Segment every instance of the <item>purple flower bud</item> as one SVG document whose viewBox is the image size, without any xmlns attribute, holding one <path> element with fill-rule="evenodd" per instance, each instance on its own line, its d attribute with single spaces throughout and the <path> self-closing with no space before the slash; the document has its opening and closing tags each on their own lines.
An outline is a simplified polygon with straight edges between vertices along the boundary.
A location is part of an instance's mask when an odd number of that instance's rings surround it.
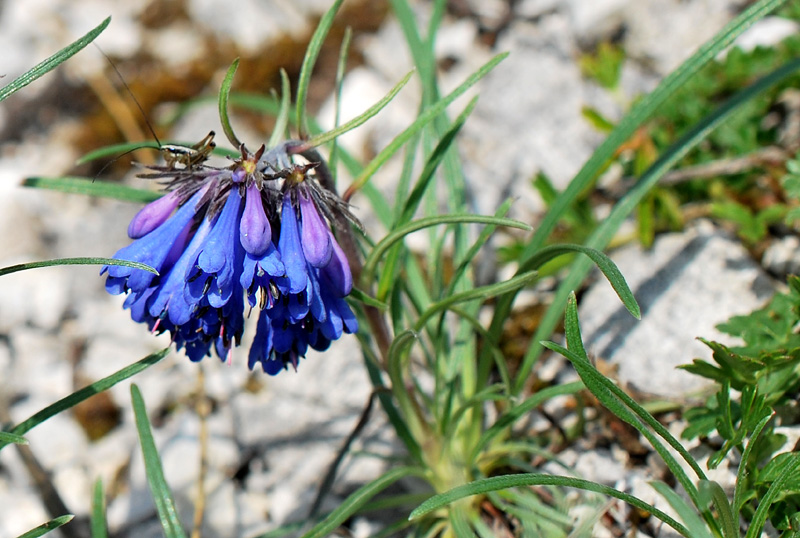
<svg viewBox="0 0 800 538">
<path fill-rule="evenodd" d="M 130 238 L 135 239 L 142 237 L 164 223 L 167 219 L 177 207 L 180 201 L 177 191 L 171 191 L 160 198 L 148 204 L 144 207 L 134 216 L 129 225 L 128 230 L 128 234 Z"/>
<path fill-rule="evenodd" d="M 325 267 L 330 261 L 332 252 L 329 229 L 312 200 L 301 193 L 299 197 L 300 209 L 302 221 L 301 228 L 301 238 L 305 257 L 309 264 L 315 267 Z"/>
<path fill-rule="evenodd" d="M 255 257 L 261 256 L 268 250 L 271 244 L 272 236 L 271 227 L 268 219 L 265 213 L 260 192 L 256 185 L 252 184 L 247 188 L 245 208 L 240 223 L 240 240 L 244 250 Z"/>
</svg>

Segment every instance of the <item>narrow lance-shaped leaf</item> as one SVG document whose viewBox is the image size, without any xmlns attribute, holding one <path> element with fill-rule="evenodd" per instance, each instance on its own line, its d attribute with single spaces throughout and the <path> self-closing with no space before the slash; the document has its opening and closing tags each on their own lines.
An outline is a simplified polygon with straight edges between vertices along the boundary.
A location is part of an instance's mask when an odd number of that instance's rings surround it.
<svg viewBox="0 0 800 538">
<path fill-rule="evenodd" d="M 386 488 L 401 479 L 409 476 L 421 474 L 416 469 L 405 467 L 399 467 L 386 472 L 382 476 L 360 488 L 353 493 L 322 521 L 300 538 L 321 538 L 329 535 L 340 525 L 358 511 L 364 504 Z"/>
<path fill-rule="evenodd" d="M 469 214 L 454 214 L 429 217 L 419 219 L 394 230 L 376 244 L 365 263 L 362 279 L 369 282 L 378 262 L 388 249 L 397 242 L 403 240 L 405 236 L 413 232 L 429 227 L 447 224 L 476 223 L 491 224 L 497 226 L 506 226 L 530 231 L 530 225 L 511 219 Z"/>
<path fill-rule="evenodd" d="M 703 520 L 699 516 L 696 509 L 692 506 L 669 486 L 663 482 L 658 481 L 654 481 L 649 483 L 661 496 L 665 498 L 670 505 L 679 516 L 690 532 L 691 538 L 714 538 Z"/>
<path fill-rule="evenodd" d="M 238 58 L 233 61 L 224 78 L 220 88 L 218 106 L 220 119 L 224 133 L 230 142 L 235 148 L 239 148 L 241 143 L 236 136 L 231 126 L 228 111 L 228 104 L 231 86 L 240 60 Z"/>
<path fill-rule="evenodd" d="M 581 245 L 567 244 L 544 247 L 521 267 L 526 270 L 538 269 L 548 261 L 564 254 L 575 252 L 585 254 L 601 271 L 607 279 L 625 307 L 635 318 L 641 319 L 641 312 L 633 294 L 619 269 L 609 257 L 599 250 Z"/>
<path fill-rule="evenodd" d="M 106 518 L 106 505 L 102 480 L 98 479 L 95 483 L 93 491 L 93 495 L 90 519 L 91 533 L 92 538 L 107 538 L 108 534 Z"/>
<path fill-rule="evenodd" d="M 340 50 L 335 79 L 334 104 L 334 128 L 339 127 L 341 118 L 342 93 L 344 80 L 346 72 L 347 58 L 350 47 L 352 36 L 352 28 L 347 26 L 340 46 Z M 340 147 L 337 139 L 333 139 L 329 155 L 328 164 L 335 181 L 338 168 Z"/>
<path fill-rule="evenodd" d="M 132 188 L 124 185 L 99 181 L 95 181 L 91 178 L 77 177 L 30 177 L 24 179 L 21 185 L 27 187 L 46 189 L 62 192 L 110 198 L 122 201 L 141 203 L 149 203 L 159 198 L 162 194 L 149 190 Z"/>
<path fill-rule="evenodd" d="M 353 183 L 344 194 L 343 198 L 348 199 L 357 191 L 362 188 L 377 170 L 409 140 L 430 122 L 445 110 L 451 103 L 482 78 L 507 56 L 507 52 L 496 56 L 470 76 L 459 86 L 449 94 L 433 104 L 421 114 L 417 118 L 408 128 L 398 135 L 364 168 Z"/>
<path fill-rule="evenodd" d="M 308 45 L 301 68 L 297 86 L 296 107 L 296 122 L 302 138 L 309 133 L 306 112 L 306 101 L 312 72 L 324 41 L 329 31 L 333 24 L 333 20 L 344 0 L 336 0 L 321 19 Z"/>
<path fill-rule="evenodd" d="M 69 514 L 55 518 L 50 521 L 39 526 L 19 536 L 18 538 L 37 538 L 46 534 L 53 530 L 58 528 L 70 522 L 74 517 L 73 515 Z"/>
<path fill-rule="evenodd" d="M 433 511 L 451 504 L 460 499 L 515 487 L 528 487 L 540 485 L 568 487 L 604 494 L 621 500 L 633 506 L 651 514 L 671 527 L 683 536 L 690 536 L 687 529 L 681 524 L 662 511 L 636 497 L 610 487 L 586 480 L 571 477 L 534 473 L 504 475 L 478 480 L 452 489 L 444 493 L 433 496 L 411 512 L 408 519 L 415 520 Z"/>
<path fill-rule="evenodd" d="M 280 69 L 281 81 L 281 97 L 280 106 L 276 117 L 275 126 L 268 143 L 268 148 L 276 147 L 279 142 L 285 138 L 286 132 L 288 125 L 291 102 L 291 88 L 289 79 L 285 69 Z"/>
<path fill-rule="evenodd" d="M 397 94 L 408 82 L 413 74 L 413 71 L 407 74 L 388 94 L 363 113 L 355 118 L 342 125 L 324 133 L 315 136 L 308 140 L 308 144 L 313 147 L 321 145 L 332 140 L 345 133 L 358 127 L 380 112 L 386 105 L 392 101 Z"/>
<path fill-rule="evenodd" d="M 145 264 L 138 262 L 108 258 L 78 257 L 80 258 L 65 258 L 26 263 L 0 268 L 0 276 L 1 276 L 25 270 L 38 268 L 68 265 L 114 265 L 131 267 L 144 270 L 157 275 L 159 274 L 155 269 Z"/>
<path fill-rule="evenodd" d="M 52 417 L 76 405 L 92 396 L 104 391 L 124 380 L 135 375 L 163 359 L 169 352 L 169 347 L 150 355 L 128 366 L 61 399 L 31 416 L 11 429 L 11 433 L 18 435 L 23 435 L 35 427 Z M 0 449 L 7 443 L 0 441 Z"/>
<path fill-rule="evenodd" d="M 477 299 L 485 300 L 489 298 L 494 297 L 514 289 L 518 289 L 531 283 L 537 276 L 537 271 L 529 271 L 531 272 L 521 274 L 504 281 L 497 283 L 472 289 L 462 292 L 453 294 L 431 305 L 419 318 L 415 324 L 415 330 L 420 331 L 431 318 L 438 313 L 443 311 L 456 304 Z"/>
<path fill-rule="evenodd" d="M 157 150 L 161 150 L 164 146 L 169 145 L 191 147 L 195 142 L 190 141 L 164 140 L 162 145 L 155 141 L 130 142 L 108 145 L 91 151 L 78 158 L 75 164 L 79 165 L 96 160 L 110 157 L 119 158 L 136 150 L 145 148 Z M 225 157 L 234 157 L 240 154 L 239 152 L 220 147 L 215 147 L 210 154 Z"/>
<path fill-rule="evenodd" d="M 160 458 L 156 448 L 143 399 L 137 385 L 131 384 L 131 395 L 136 424 L 138 432 L 144 460 L 147 479 L 164 533 L 167 538 L 185 538 L 185 534 L 181 526 L 177 513 L 174 500 L 164 477 Z"/>
<path fill-rule="evenodd" d="M 1 442 L 3 447 L 9 444 L 28 445 L 28 441 L 24 437 L 12 433 L 4 432 L 0 431 L 0 444 Z"/>
<path fill-rule="evenodd" d="M 110 22 L 111 18 L 107 17 L 103 22 L 79 39 L 37 65 L 22 75 L 18 77 L 0 90 L 0 101 L 2 101 L 12 94 L 39 78 L 59 65 L 81 50 L 92 41 L 107 27 Z"/>
</svg>

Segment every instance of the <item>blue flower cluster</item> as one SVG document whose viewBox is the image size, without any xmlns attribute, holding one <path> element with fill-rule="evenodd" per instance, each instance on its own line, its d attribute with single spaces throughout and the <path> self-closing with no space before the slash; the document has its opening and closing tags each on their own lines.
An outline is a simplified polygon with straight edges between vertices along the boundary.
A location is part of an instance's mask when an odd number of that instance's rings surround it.
<svg viewBox="0 0 800 538">
<path fill-rule="evenodd" d="M 101 272 L 107 273 L 106 289 L 113 294 L 128 294 L 124 304 L 135 321 L 145 323 L 155 333 L 169 332 L 178 349 L 184 349 L 190 359 L 197 362 L 214 351 L 223 360 L 230 361 L 233 347 L 240 343 L 245 327 L 245 311 L 258 310 L 259 315 L 248 363 L 251 370 L 257 363 L 272 376 L 291 365 L 296 368 L 300 357 L 304 357 L 308 348 L 323 351 L 344 333 L 356 333 L 359 324 L 345 299 L 353 287 L 349 263 L 329 226 L 337 215 L 353 218 L 343 201 L 320 186 L 315 178 L 316 162 L 295 163 L 294 143 L 287 142 L 269 151 L 262 148 L 253 155 L 242 146 L 241 155 L 230 167 L 218 168 L 201 163 L 156 167 L 143 177 L 165 180 L 165 195 L 144 207 L 132 220 L 127 231 L 133 242 L 113 255 L 117 259 L 141 262 L 158 270 L 158 275 L 126 266 L 105 266 Z"/>
</svg>

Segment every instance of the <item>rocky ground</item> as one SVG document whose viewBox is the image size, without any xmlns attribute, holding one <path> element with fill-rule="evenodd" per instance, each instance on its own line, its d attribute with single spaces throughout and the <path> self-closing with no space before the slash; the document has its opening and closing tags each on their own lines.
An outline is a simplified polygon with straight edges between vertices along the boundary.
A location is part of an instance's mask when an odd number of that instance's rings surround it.
<svg viewBox="0 0 800 538">
<path fill-rule="evenodd" d="M 477 213 L 491 213 L 506 196 L 517 197 L 513 216 L 534 223 L 543 206 L 528 181 L 540 169 L 562 188 L 602 138 L 580 114 L 588 103 L 617 118 L 621 105 L 581 75 L 576 58 L 603 38 L 620 35 L 629 58 L 622 76 L 625 96 L 645 92 L 736 14 L 742 3 L 734 0 L 453 0 L 438 41 L 444 89 L 452 88 L 497 52 L 510 51 L 511 56 L 474 89 L 481 99 L 460 140 Z M 147 401 L 168 480 L 189 528 L 196 494 L 201 426 L 198 410 L 210 404 L 207 420 L 209 468 L 205 481 L 207 500 L 203 537 L 251 536 L 307 515 L 321 477 L 367 402 L 370 389 L 355 339 L 347 337 L 322 357 L 312 353 L 298 369 L 273 378 L 247 372 L 243 353 L 229 367 L 208 359 L 199 366 L 174 353 L 134 379 Z M 115 61 L 153 123 L 175 109 L 161 103 L 214 94 L 232 58 L 242 56 L 236 89 L 265 92 L 278 87 L 277 66 L 297 74 L 307 39 L 328 0 L 238 2 L 235 10 L 216 0 L 89 1 L 9 0 L 0 7 L 0 70 L 8 81 L 112 14 L 112 24 L 97 42 Z M 20 179 L 32 175 L 94 174 L 99 170 L 73 167 L 78 155 L 141 128 L 130 102 L 101 54 L 91 45 L 59 70 L 0 104 L 0 266 L 55 257 L 108 256 L 127 242 L 126 225 L 137 205 L 20 188 Z M 710 222 L 698 222 L 682 233 L 660 236 L 651 252 L 630 245 L 613 254 L 643 307 L 642 323 L 623 316 L 606 283 L 595 284 L 582 299 L 582 319 L 590 350 L 618 366 L 620 379 L 643 391 L 674 398 L 693 388 L 673 367 L 707 354 L 694 337 L 716 337 L 712 327 L 735 313 L 747 313 L 769 297 L 775 285 L 741 245 Z M 95 267 L 62 267 L 15 273 L 0 280 L 0 423 L 14 423 L 71 392 L 169 344 L 130 321 L 118 297 L 108 297 Z M 33 459 L 8 448 L 0 453 L 0 538 L 14 537 L 49 518 L 41 487 L 51 482 L 72 514 L 87 516 L 94 479 L 101 477 L 108 493 L 109 522 L 115 536 L 153 537 L 162 535 L 146 485 L 130 405 L 128 382 L 74 412 L 60 415 L 28 434 Z M 344 84 L 343 117 L 352 117 L 381 96 L 411 68 L 399 28 L 382 2 L 347 0 L 334 34 L 351 24 L 355 31 L 353 65 Z M 327 507 L 382 471 L 381 455 L 396 454 L 397 446 L 377 411 L 354 448 L 369 455 L 346 460 Z M 417 89 L 410 85 L 380 117 L 345 138 L 354 153 L 371 156 L 415 116 Z M 573 462 L 591 478 L 595 469 L 619 469 L 596 478 L 609 484 L 644 483 L 645 471 L 627 469 L 619 453 L 574 453 Z M 330 88 L 338 43 L 324 51 L 310 98 L 323 123 L 331 119 Z M 180 121 L 172 137 L 193 140 L 218 127 L 215 104 L 198 107 Z M 257 146 L 269 124 L 245 117 L 238 135 Z M 751 43 L 797 29 L 782 24 L 747 36 Z M 119 163 L 105 172 L 135 186 L 143 185 Z M 365 519 L 356 523 L 354 534 L 366 535 L 381 523 Z M 375 182 L 390 189 L 392 165 Z M 428 16 L 429 2 L 415 4 L 421 21 Z M 37 464 L 47 472 L 38 483 L 29 470 Z M 368 203 L 354 199 L 363 213 Z"/>
</svg>

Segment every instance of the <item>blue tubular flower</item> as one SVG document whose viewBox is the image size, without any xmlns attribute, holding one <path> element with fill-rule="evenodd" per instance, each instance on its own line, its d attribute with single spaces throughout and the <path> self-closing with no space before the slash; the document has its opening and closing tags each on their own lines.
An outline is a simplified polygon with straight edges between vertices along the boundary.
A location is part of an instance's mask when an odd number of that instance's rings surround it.
<svg viewBox="0 0 800 538">
<path fill-rule="evenodd" d="M 242 156 L 227 168 L 214 168 L 198 162 L 176 166 L 156 167 L 144 177 L 167 179 L 166 195 L 144 207 L 131 221 L 128 232 L 134 242 L 116 253 L 114 258 L 142 262 L 155 268 L 159 274 L 120 266 L 105 266 L 102 273 L 108 273 L 106 288 L 112 294 L 128 293 L 123 307 L 130 309 L 132 319 L 159 333 L 168 332 L 174 343 L 194 362 L 214 352 L 223 360 L 229 360 L 245 329 L 245 308 L 258 310 L 256 333 L 247 360 L 251 370 L 258 363 L 270 376 L 297 364 L 310 348 L 321 352 L 345 333 L 355 333 L 359 324 L 345 299 L 353 285 L 349 264 L 329 225 L 339 214 L 352 219 L 345 202 L 317 185 L 313 172 L 318 163 L 295 165 L 292 150 L 298 143 L 288 142 L 265 152 L 263 145 L 254 155 L 241 146 Z"/>
<path fill-rule="evenodd" d="M 237 260 L 243 260 L 244 254 L 241 244 L 238 239 L 238 226 L 241 215 L 241 197 L 237 189 L 232 189 L 221 213 L 214 223 L 212 229 L 203 245 L 192 266 L 186 274 L 186 286 L 187 302 L 198 301 L 205 296 L 212 307 L 219 308 L 226 304 L 234 291 L 234 285 L 238 285 L 240 267 L 237 267 Z"/>
<path fill-rule="evenodd" d="M 345 255 L 322 216 L 313 193 L 305 181 L 290 185 L 283 198 L 278 249 L 286 271 L 285 277 L 274 279 L 278 293 L 270 307 L 263 310 L 259 319 L 256 338 L 249 356 L 249 364 L 251 368 L 258 362 L 267 374 L 275 374 L 291 365 L 296 368 L 300 357 L 304 357 L 309 347 L 322 352 L 344 333 L 354 333 L 359 328 L 355 316 L 344 298 L 352 290 L 352 275 Z M 297 201 L 300 211 L 295 210 L 293 199 Z"/>
<path fill-rule="evenodd" d="M 280 285 L 284 294 L 297 294 L 302 292 L 306 289 L 308 281 L 307 270 L 307 265 L 299 232 L 299 223 L 290 196 L 284 196 L 281 217 L 281 227 L 278 248 L 286 272 L 285 277 Z"/>
</svg>

